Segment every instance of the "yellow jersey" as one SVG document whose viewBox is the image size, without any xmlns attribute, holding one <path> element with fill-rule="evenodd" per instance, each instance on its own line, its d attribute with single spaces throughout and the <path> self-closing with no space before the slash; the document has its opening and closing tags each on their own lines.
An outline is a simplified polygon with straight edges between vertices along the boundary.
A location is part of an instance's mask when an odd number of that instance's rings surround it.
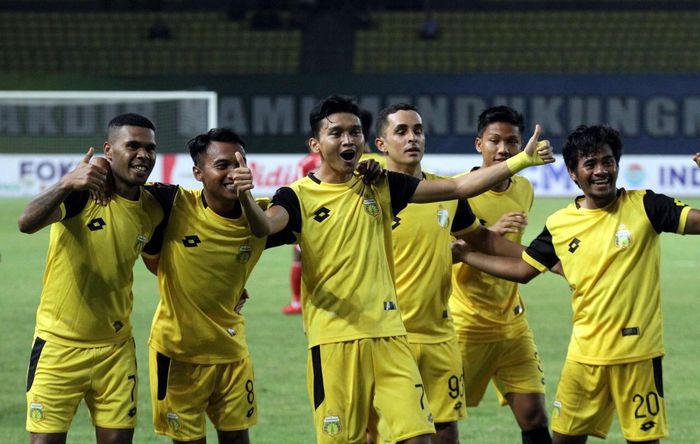
<svg viewBox="0 0 700 444">
<path fill-rule="evenodd" d="M 620 189 L 616 200 L 606 207 L 599 209 L 581 208 L 576 201 L 548 218 L 544 229 L 523 254 L 523 259 L 542 272 L 560 262 L 572 290 L 573 326 L 568 352 L 568 359 L 591 365 L 607 365 L 634 362 L 664 355 L 663 328 L 660 298 L 660 257 L 659 234 L 664 231 L 683 234 L 689 208 L 679 201 L 650 191 Z"/>
<path fill-rule="evenodd" d="M 89 348 L 119 343 L 131 337 L 132 327 L 129 318 L 133 304 L 132 288 L 134 263 L 163 217 L 163 211 L 154 197 L 141 188 L 138 200 L 132 201 L 115 194 L 106 206 L 100 205 L 90 198 L 88 191 L 71 193 L 60 206 L 61 220 L 51 225 L 49 245 L 40 303 L 38 308 L 35 334 L 43 339 L 68 346 Z"/>
</svg>

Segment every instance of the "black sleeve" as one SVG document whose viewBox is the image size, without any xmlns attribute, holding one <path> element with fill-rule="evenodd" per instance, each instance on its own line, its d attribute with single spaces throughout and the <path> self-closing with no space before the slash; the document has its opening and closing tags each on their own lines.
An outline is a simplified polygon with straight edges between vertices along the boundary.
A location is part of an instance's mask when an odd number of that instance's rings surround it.
<svg viewBox="0 0 700 444">
<path fill-rule="evenodd" d="M 387 179 L 390 191 L 392 210 L 394 217 L 407 206 L 415 191 L 420 181 L 420 180 L 412 176 L 396 172 L 388 171 Z"/>
<path fill-rule="evenodd" d="M 677 199 L 661 194 L 657 194 L 650 190 L 646 190 L 646 193 L 643 198 L 644 207 L 648 218 L 657 233 L 666 232 L 677 232 L 678 226 L 680 222 L 682 211 L 687 205 Z"/>
<path fill-rule="evenodd" d="M 266 249 L 272 248 L 283 245 L 294 244 L 297 240 L 293 233 L 292 233 L 287 230 L 282 231 L 268 236 L 266 241 L 265 248 Z"/>
<path fill-rule="evenodd" d="M 302 227 L 300 203 L 296 194 L 290 187 L 281 187 L 275 193 L 272 199 L 271 206 L 279 205 L 286 210 L 289 216 L 289 220 L 287 226 L 281 231 L 275 234 L 269 236 L 266 244 L 266 248 L 271 248 L 279 245 L 296 243 L 296 235 L 293 233 L 301 233 Z"/>
<path fill-rule="evenodd" d="M 65 210 L 65 214 L 63 219 L 68 219 L 73 217 L 80 213 L 86 206 L 90 196 L 90 193 L 87 189 L 82 191 L 76 191 L 69 193 L 63 202 Z"/>
<path fill-rule="evenodd" d="M 151 255 L 156 255 L 160 253 L 162 247 L 164 232 L 167 226 L 177 192 L 179 188 L 178 185 L 171 185 L 159 183 L 148 184 L 144 187 L 148 192 L 152 194 L 162 207 L 164 215 L 162 221 L 156 228 L 150 240 L 144 247 L 142 252 Z"/>
<path fill-rule="evenodd" d="M 552 241 L 551 235 L 546 226 L 545 227 L 542 232 L 531 243 L 526 249 L 526 253 L 531 257 L 550 269 L 559 261 L 559 259 L 555 252 Z"/>
<path fill-rule="evenodd" d="M 466 199 L 459 199 L 458 204 L 453 222 L 451 228 L 451 232 L 455 233 L 470 227 L 474 222 L 476 218 L 469 204 Z"/>
</svg>

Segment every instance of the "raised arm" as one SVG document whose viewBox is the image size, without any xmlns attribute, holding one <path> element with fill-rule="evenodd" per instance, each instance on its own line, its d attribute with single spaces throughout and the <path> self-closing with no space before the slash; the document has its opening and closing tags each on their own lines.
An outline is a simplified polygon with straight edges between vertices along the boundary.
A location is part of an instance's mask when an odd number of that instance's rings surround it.
<svg viewBox="0 0 700 444">
<path fill-rule="evenodd" d="M 264 237 L 270 234 L 270 227 L 266 222 L 266 218 L 263 211 L 259 206 L 252 195 L 251 191 L 254 187 L 252 172 L 248 167 L 244 157 L 240 152 L 236 152 L 235 155 L 239 166 L 234 169 L 233 178 L 235 188 L 244 213 L 249 222 L 249 224 L 252 234 L 257 237 Z"/>
<path fill-rule="evenodd" d="M 90 160 L 95 152 L 92 146 L 85 156 L 75 169 L 69 172 L 54 185 L 50 187 L 31 200 L 24 210 L 18 221 L 19 230 L 24 233 L 33 233 L 61 219 L 60 205 L 70 193 L 76 191 L 89 190 L 98 194 L 104 194 L 107 182 L 107 170 L 97 165 L 91 164 Z"/>
<path fill-rule="evenodd" d="M 540 132 L 540 126 L 536 125 L 535 131 L 526 146 L 525 150 L 510 158 L 505 162 L 501 162 L 452 179 L 421 181 L 410 202 L 421 203 L 448 200 L 472 197 L 482 193 L 525 168 L 554 162 L 554 158 L 551 147 L 548 141 L 542 141 L 538 143 Z"/>
<path fill-rule="evenodd" d="M 520 283 L 526 283 L 536 276 L 540 274 L 538 270 L 527 263 L 520 257 L 514 257 L 498 256 L 476 252 L 470 248 L 468 244 L 462 240 L 458 240 L 452 244 L 453 258 L 457 259 L 479 270 L 500 278 Z"/>
</svg>

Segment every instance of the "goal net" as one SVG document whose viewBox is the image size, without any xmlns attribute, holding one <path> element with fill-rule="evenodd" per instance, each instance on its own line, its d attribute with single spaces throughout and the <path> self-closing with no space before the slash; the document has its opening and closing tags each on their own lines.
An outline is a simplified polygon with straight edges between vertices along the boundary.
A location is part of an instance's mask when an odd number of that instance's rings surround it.
<svg viewBox="0 0 700 444">
<path fill-rule="evenodd" d="M 99 152 L 104 141 L 108 122 L 116 115 L 128 112 L 141 114 L 152 120 L 156 128 L 156 139 L 159 153 L 168 152 L 182 152 L 187 141 L 194 136 L 217 125 L 217 96 L 215 92 L 170 91 L 164 92 L 102 91 L 0 91 L 0 153 L 20 153 L 27 154 L 50 153 L 83 153 L 92 145 Z"/>
</svg>

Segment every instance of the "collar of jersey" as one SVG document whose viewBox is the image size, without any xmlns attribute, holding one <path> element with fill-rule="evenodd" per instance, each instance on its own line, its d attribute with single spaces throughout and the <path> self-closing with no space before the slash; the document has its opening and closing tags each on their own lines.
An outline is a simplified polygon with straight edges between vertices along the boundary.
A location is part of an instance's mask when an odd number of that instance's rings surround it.
<svg viewBox="0 0 700 444">
<path fill-rule="evenodd" d="M 585 195 L 580 195 L 575 197 L 574 201 L 575 209 L 583 211 L 607 211 L 612 206 L 617 203 L 625 188 L 617 188 L 616 199 L 609 204 L 604 207 L 600 208 L 592 209 L 584 208 L 579 205 L 579 200 L 585 199 Z"/>
</svg>

